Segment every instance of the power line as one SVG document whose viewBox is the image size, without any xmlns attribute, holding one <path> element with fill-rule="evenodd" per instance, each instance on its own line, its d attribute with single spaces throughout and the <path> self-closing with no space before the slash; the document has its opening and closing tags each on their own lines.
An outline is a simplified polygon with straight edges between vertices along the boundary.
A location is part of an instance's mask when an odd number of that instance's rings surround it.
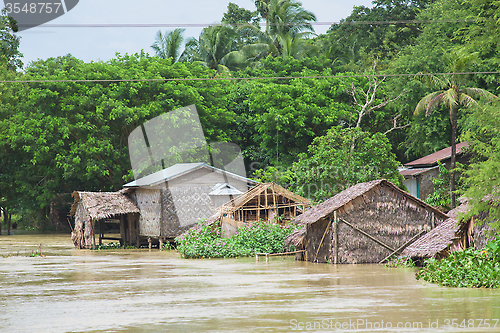
<svg viewBox="0 0 500 333">
<path fill-rule="evenodd" d="M 225 77 L 203 78 L 174 78 L 152 79 L 83 79 L 39 80 L 0 80 L 0 83 L 103 83 L 126 82 L 161 82 L 184 81 L 218 81 L 241 80 L 278 80 L 301 79 L 318 79 L 341 78 L 379 77 L 389 77 L 432 76 L 457 75 L 467 75 L 490 74 L 500 74 L 500 71 L 486 71 L 482 72 L 463 72 L 441 73 L 427 73 L 405 74 L 357 74 L 353 75 L 305 76 L 282 76 L 260 77 Z"/>
<path fill-rule="evenodd" d="M 145 24 L 137 23 L 92 23 L 90 24 L 44 24 L 40 25 L 34 24 L 18 24 L 19 27 L 25 27 L 29 28 L 33 27 L 48 28 L 196 28 L 214 26 L 225 26 L 242 27 L 252 25 L 247 23 L 241 24 L 207 23 L 143 23 Z M 459 23 L 457 22 L 473 23 L 477 22 L 481 19 L 459 19 L 437 20 L 403 20 L 381 21 L 344 21 L 309 22 L 307 23 L 313 26 L 336 25 L 383 25 L 406 24 L 422 24 L 445 23 Z M 293 26 L 298 24 L 292 23 L 269 23 L 261 22 L 256 24 L 262 27 L 269 26 Z M 482 19 L 481 20 L 485 21 L 489 19 Z"/>
</svg>

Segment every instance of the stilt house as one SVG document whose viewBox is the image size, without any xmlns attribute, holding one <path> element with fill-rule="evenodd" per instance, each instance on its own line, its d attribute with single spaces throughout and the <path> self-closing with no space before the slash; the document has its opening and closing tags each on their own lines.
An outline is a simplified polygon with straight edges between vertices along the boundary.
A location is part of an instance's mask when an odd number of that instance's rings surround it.
<svg viewBox="0 0 500 333">
<path fill-rule="evenodd" d="M 124 185 L 125 189 L 114 193 L 105 193 L 75 192 L 75 202 L 71 213 L 75 216 L 75 240 L 85 239 L 85 242 L 74 242 L 79 247 L 94 246 L 96 241 L 92 242 L 95 226 L 101 219 L 116 216 L 124 219 L 119 240 L 124 244 L 132 244 L 139 245 L 144 242 L 155 243 L 161 243 L 168 240 L 172 240 L 202 219 L 207 219 L 215 213 L 216 203 L 225 202 L 233 199 L 234 194 L 246 192 L 250 188 L 258 183 L 249 179 L 208 165 L 204 163 L 181 163 L 162 170 Z M 86 197 L 92 198 L 100 204 L 86 204 Z M 113 204 L 120 202 L 122 206 Z M 100 239 L 104 239 L 99 232 Z"/>
<path fill-rule="evenodd" d="M 120 238 L 107 238 L 113 240 L 117 240 L 124 244 L 131 244 L 137 242 L 138 235 L 136 230 L 140 212 L 138 208 L 127 194 L 131 190 L 125 189 L 117 192 L 85 192 L 77 191 L 73 192 L 74 202 L 71 209 L 71 214 L 75 219 L 75 228 L 72 233 L 72 240 L 75 246 L 79 248 L 95 248 L 98 243 L 100 245 L 104 238 L 103 219 L 116 219 L 120 221 Z M 95 236 L 97 230 L 99 239 L 97 244 Z"/>
<path fill-rule="evenodd" d="M 398 254 L 406 247 L 428 231 L 439 225 L 448 218 L 445 214 L 407 193 L 388 181 L 384 180 L 376 180 L 358 184 L 337 194 L 331 198 L 299 215 L 295 221 L 306 226 L 303 229 L 289 236 L 285 241 L 287 245 L 295 245 L 297 249 L 306 251 L 296 255 L 296 259 L 316 262 L 343 263 L 378 263 Z"/>
</svg>

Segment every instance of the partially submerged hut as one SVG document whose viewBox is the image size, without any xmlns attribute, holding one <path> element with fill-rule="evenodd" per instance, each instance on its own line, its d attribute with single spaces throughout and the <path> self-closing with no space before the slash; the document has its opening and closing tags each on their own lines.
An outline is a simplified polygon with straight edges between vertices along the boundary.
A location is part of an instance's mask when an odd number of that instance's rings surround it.
<svg viewBox="0 0 500 333">
<path fill-rule="evenodd" d="M 108 218 L 115 218 L 120 219 L 120 238 L 114 238 L 124 244 L 134 244 L 138 246 L 147 241 L 150 245 L 172 240 L 202 219 L 207 219 L 215 213 L 215 204 L 224 203 L 234 198 L 236 194 L 244 193 L 251 187 L 257 185 L 256 181 L 210 166 L 204 163 L 180 163 L 124 185 L 124 189 L 117 192 L 74 192 L 75 201 L 71 212 L 75 217 L 75 230 L 72 237 L 76 247 L 92 247 L 96 245 L 94 233 L 98 233 L 95 226 L 96 222 Z M 103 237 L 102 228 L 99 228 L 99 239 L 112 239 L 108 237 Z"/>
<path fill-rule="evenodd" d="M 401 254 L 410 258 L 415 261 L 419 262 L 432 257 L 438 259 L 446 257 L 456 251 L 472 247 L 476 249 L 483 249 L 488 240 L 492 239 L 489 235 L 490 227 L 487 225 L 474 225 L 474 220 L 478 218 L 477 216 L 459 222 L 459 215 L 467 212 L 467 203 L 463 203 L 454 209 L 448 212 L 449 218 L 436 228 L 431 231 L 406 248 Z"/>
<path fill-rule="evenodd" d="M 220 223 L 225 236 L 229 237 L 235 234 L 238 228 L 252 222 L 262 220 L 272 222 L 276 219 L 282 223 L 285 223 L 303 212 L 311 206 L 311 202 L 307 199 L 296 194 L 286 189 L 275 183 L 262 183 L 228 202 L 216 209 L 216 213 L 209 219 L 209 223 Z M 199 230 L 200 226 L 196 226 L 194 230 Z"/>
<path fill-rule="evenodd" d="M 99 238 L 99 246 L 104 238 L 103 234 L 103 220 L 112 218 L 120 220 L 120 238 L 111 238 L 114 240 L 119 240 L 121 244 L 133 244 L 137 243 L 137 226 L 139 214 L 139 209 L 127 194 L 131 191 L 128 188 L 117 192 L 89 192 L 77 191 L 73 192 L 74 202 L 71 208 L 71 214 L 75 220 L 75 226 L 71 237 L 75 246 L 79 248 L 96 248 L 96 242 L 95 238 L 96 228 L 98 228 Z"/>
<path fill-rule="evenodd" d="M 413 242 L 426 232 L 439 225 L 447 218 L 445 214 L 413 196 L 386 180 L 376 180 L 358 184 L 337 194 L 331 198 L 299 215 L 295 220 L 300 224 L 304 224 L 305 228 L 289 236 L 286 240 L 286 245 L 293 245 L 306 251 L 297 255 L 295 259 L 317 262 L 342 263 L 378 263 L 400 253 L 407 246 Z"/>
<path fill-rule="evenodd" d="M 452 253 L 458 250 L 462 250 L 471 246 L 472 242 L 472 229 L 470 223 L 460 223 L 454 218 L 450 217 L 441 224 L 420 238 L 408 247 L 403 250 L 402 255 L 410 258 L 415 261 L 420 262 L 425 259 L 432 257 L 439 259 L 449 256 Z"/>
<path fill-rule="evenodd" d="M 235 193 L 244 193 L 251 187 L 257 185 L 256 181 L 213 167 L 204 163 L 180 163 L 124 185 L 125 188 L 131 189 L 131 198 L 136 204 L 140 211 L 138 235 L 155 241 L 172 240 L 202 219 L 207 219 L 215 213 L 215 203 L 224 203 L 232 199 Z"/>
</svg>

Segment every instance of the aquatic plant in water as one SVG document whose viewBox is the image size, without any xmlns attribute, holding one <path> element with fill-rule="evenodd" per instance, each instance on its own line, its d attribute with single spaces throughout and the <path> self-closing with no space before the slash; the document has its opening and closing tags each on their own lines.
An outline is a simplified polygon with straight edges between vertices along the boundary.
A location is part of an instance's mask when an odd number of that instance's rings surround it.
<svg viewBox="0 0 500 333">
<path fill-rule="evenodd" d="M 468 249 L 461 251 L 456 251 L 449 257 L 439 260 L 432 258 L 425 260 L 426 265 L 417 272 L 416 278 L 419 279 L 444 286 L 478 288 L 496 288 L 500 287 L 500 236 L 496 240 L 489 242 L 483 250 L 478 250 Z"/>
<path fill-rule="evenodd" d="M 240 228 L 235 235 L 229 238 L 223 238 L 221 227 L 217 225 L 210 225 L 205 221 L 201 221 L 201 231 L 190 230 L 183 239 L 177 238 L 177 250 L 183 258 L 222 258 L 252 256 L 255 252 L 266 253 L 280 253 L 285 251 L 284 240 L 287 236 L 300 228 L 296 225 L 292 223 L 287 226 L 282 226 L 278 224 L 272 224 L 261 221 L 250 223 Z"/>
</svg>

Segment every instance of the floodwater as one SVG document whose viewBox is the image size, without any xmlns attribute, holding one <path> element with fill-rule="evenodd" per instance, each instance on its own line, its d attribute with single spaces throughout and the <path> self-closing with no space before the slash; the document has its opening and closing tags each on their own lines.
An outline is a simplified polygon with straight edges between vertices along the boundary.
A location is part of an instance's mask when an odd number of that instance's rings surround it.
<svg viewBox="0 0 500 333">
<path fill-rule="evenodd" d="M 274 332 L 314 331 L 363 332 L 500 332 L 500 290 L 446 288 L 414 280 L 415 269 L 393 269 L 378 265 L 332 265 L 297 262 L 291 257 L 282 258 L 272 257 L 268 264 L 263 257 L 258 263 L 252 258 L 200 260 L 182 260 L 175 251 L 123 250 L 91 251 L 73 249 L 69 235 L 16 235 L 0 237 L 0 332 Z M 39 249 L 40 243 L 44 257 L 27 257 L 31 253 Z"/>
</svg>

